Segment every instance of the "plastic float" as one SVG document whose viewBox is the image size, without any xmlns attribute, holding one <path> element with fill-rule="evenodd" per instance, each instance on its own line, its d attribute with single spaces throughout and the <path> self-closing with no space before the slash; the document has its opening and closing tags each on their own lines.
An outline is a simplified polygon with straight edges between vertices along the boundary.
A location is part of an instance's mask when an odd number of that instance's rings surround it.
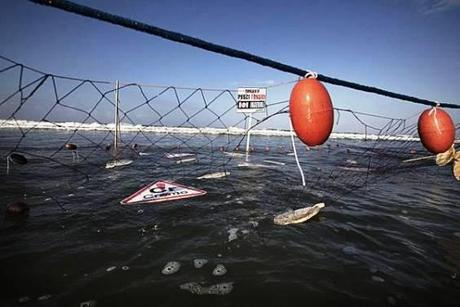
<svg viewBox="0 0 460 307">
<path fill-rule="evenodd" d="M 115 159 L 117 160 L 112 160 L 107 162 L 105 167 L 106 169 L 110 169 L 118 167 L 130 165 L 133 161 L 128 159 Z"/>
<path fill-rule="evenodd" d="M 72 153 L 72 161 L 74 162 L 78 162 L 79 160 L 79 156 L 77 148 L 77 145 L 72 143 L 69 143 L 65 144 L 65 146 L 66 149 L 71 151 Z"/>
<path fill-rule="evenodd" d="M 455 138 L 455 126 L 449 114 L 438 106 L 425 110 L 420 116 L 418 122 L 418 133 L 423 146 L 429 151 L 435 154 L 446 152 L 453 145 Z"/>
<path fill-rule="evenodd" d="M 334 120 L 334 113 L 331 99 L 326 89 L 322 83 L 317 80 L 314 73 L 312 78 L 307 75 L 305 79 L 298 81 L 292 90 L 289 103 L 290 119 L 295 132 L 299 139 L 308 146 L 315 146 L 323 144 L 328 138 L 332 131 Z"/>
<path fill-rule="evenodd" d="M 319 213 L 320 209 L 325 207 L 325 203 L 318 203 L 313 206 L 289 211 L 276 216 L 274 219 L 274 223 L 278 225 L 285 225 L 301 223 L 306 221 Z"/>
</svg>

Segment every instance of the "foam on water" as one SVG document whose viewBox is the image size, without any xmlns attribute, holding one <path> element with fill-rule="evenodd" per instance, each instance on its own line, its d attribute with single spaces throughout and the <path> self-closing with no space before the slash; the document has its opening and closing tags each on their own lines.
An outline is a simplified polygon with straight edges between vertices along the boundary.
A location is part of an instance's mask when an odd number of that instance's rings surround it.
<svg viewBox="0 0 460 307">
<path fill-rule="evenodd" d="M 208 260 L 206 259 L 194 259 L 193 261 L 194 267 L 198 269 L 201 268 L 208 263 Z"/>
<path fill-rule="evenodd" d="M 222 276 L 226 274 L 227 272 L 227 270 L 224 265 L 220 264 L 218 264 L 214 269 L 212 274 L 215 276 Z"/>
<path fill-rule="evenodd" d="M 188 291 L 193 294 L 202 295 L 225 295 L 230 294 L 233 290 L 233 282 L 229 282 L 212 285 L 208 287 L 200 285 L 199 283 L 195 282 L 189 282 L 179 286 L 180 289 Z"/>
<path fill-rule="evenodd" d="M 237 239 L 238 238 L 237 236 L 238 228 L 232 228 L 228 230 L 228 234 L 229 234 L 228 238 L 228 242 L 230 242 Z"/>
<path fill-rule="evenodd" d="M 73 130 L 77 129 L 83 131 L 115 131 L 115 124 L 111 123 L 104 124 L 96 123 L 64 122 L 43 122 L 23 120 L 5 120 L 1 122 L 0 129 L 16 129 L 18 125 L 24 129 L 40 129 L 63 130 Z M 180 134 L 204 134 L 217 135 L 221 134 L 232 135 L 246 135 L 246 129 L 235 127 L 230 127 L 226 129 L 220 128 L 214 128 L 208 127 L 200 128 L 156 126 L 134 125 L 126 123 L 120 123 L 120 131 L 125 132 L 136 132 L 140 131 L 157 133 Z M 330 136 L 331 139 L 366 140 L 411 141 L 418 142 L 419 138 L 407 135 L 394 136 L 388 135 L 382 135 L 351 133 L 333 133 Z M 270 136 L 277 136 L 290 137 L 292 133 L 288 130 L 264 129 L 251 129 L 251 135 Z"/>
<path fill-rule="evenodd" d="M 178 272 L 181 266 L 179 262 L 175 261 L 170 261 L 172 262 L 168 262 L 164 267 L 161 272 L 165 275 L 170 275 L 175 273 Z"/>
</svg>

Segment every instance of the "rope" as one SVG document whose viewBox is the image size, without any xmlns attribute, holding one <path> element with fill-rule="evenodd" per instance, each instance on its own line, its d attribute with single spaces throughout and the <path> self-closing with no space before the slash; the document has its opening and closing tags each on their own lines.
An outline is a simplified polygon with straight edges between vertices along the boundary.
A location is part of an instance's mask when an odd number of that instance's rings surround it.
<svg viewBox="0 0 460 307">
<path fill-rule="evenodd" d="M 302 167 L 301 166 L 299 161 L 295 144 L 293 129 L 291 121 L 290 123 L 290 135 L 292 144 L 293 152 L 295 157 L 296 163 L 300 173 L 302 181 L 302 186 L 306 186 L 305 178 Z"/>
<path fill-rule="evenodd" d="M 171 31 L 120 16 L 112 14 L 68 1 L 62 0 L 30 0 L 31 2 L 39 4 L 53 7 L 80 15 L 96 19 L 149 34 L 161 37 L 165 39 L 189 45 L 206 50 L 232 57 L 242 59 L 265 66 L 289 73 L 304 77 L 309 71 L 291 66 L 239 50 L 212 43 L 176 32 Z M 375 87 L 360 84 L 318 74 L 317 79 L 324 82 L 357 90 L 376 94 L 392 98 L 415 103 L 432 106 L 436 106 L 437 102 L 393 92 Z M 453 108 L 460 109 L 460 105 L 448 103 L 443 103 L 439 105 L 445 108 Z"/>
</svg>

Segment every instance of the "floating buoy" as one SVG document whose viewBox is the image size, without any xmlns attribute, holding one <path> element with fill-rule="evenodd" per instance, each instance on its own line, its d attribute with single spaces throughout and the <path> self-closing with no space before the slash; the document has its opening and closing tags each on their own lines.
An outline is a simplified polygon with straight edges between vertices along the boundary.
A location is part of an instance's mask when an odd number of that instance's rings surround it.
<svg viewBox="0 0 460 307">
<path fill-rule="evenodd" d="M 435 154 L 446 152 L 453 145 L 455 138 L 455 126 L 451 118 L 447 112 L 438 107 L 434 107 L 426 110 L 420 115 L 418 122 L 418 131 L 420 139 L 424 147 L 429 151 Z"/>
<path fill-rule="evenodd" d="M 314 146 L 323 144 L 328 138 L 332 131 L 334 120 L 334 113 L 331 99 L 324 85 L 315 78 L 304 78 L 296 83 L 291 93 L 289 106 L 291 123 L 298 138 L 304 143 L 309 146 Z"/>
<path fill-rule="evenodd" d="M 18 216 L 23 215 L 27 215 L 30 209 L 28 205 L 24 202 L 18 201 L 17 202 L 13 202 L 7 205 L 7 209 L 6 210 L 8 214 Z"/>
<path fill-rule="evenodd" d="M 68 143 L 64 145 L 66 149 L 71 151 L 72 152 L 72 156 L 73 162 L 78 162 L 79 160 L 79 155 L 77 149 L 77 145 L 76 145 L 72 143 Z"/>
<path fill-rule="evenodd" d="M 282 225 L 295 224 L 304 222 L 319 213 L 320 209 L 325 207 L 325 203 L 318 203 L 313 206 L 299 209 L 292 211 L 293 210 L 277 215 L 274 219 L 274 223 L 278 225 Z"/>
<path fill-rule="evenodd" d="M 72 151 L 77 149 L 77 145 L 76 145 L 72 143 L 67 143 L 66 145 L 65 143 L 65 148 L 68 150 L 72 150 Z"/>
</svg>

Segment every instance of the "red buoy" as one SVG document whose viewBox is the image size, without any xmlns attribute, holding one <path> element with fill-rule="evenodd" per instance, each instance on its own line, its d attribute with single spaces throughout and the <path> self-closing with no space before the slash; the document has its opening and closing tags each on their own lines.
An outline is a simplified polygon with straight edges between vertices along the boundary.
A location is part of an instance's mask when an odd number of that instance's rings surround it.
<svg viewBox="0 0 460 307">
<path fill-rule="evenodd" d="M 8 214 L 17 216 L 21 215 L 23 216 L 28 214 L 29 210 L 29 206 L 24 202 L 20 201 L 16 201 L 16 202 L 9 203 L 7 206 L 6 211 Z"/>
<path fill-rule="evenodd" d="M 72 151 L 77 149 L 77 145 L 76 145 L 72 143 L 69 143 L 65 144 L 65 147 L 67 150 L 71 150 Z"/>
<path fill-rule="evenodd" d="M 306 78 L 297 82 L 291 93 L 290 100 L 290 117 L 292 125 L 296 134 L 302 142 L 309 146 L 314 146 L 323 144 L 328 138 L 332 131 L 334 119 L 334 114 L 331 99 L 326 89 L 323 84 L 314 78 Z"/>
<path fill-rule="evenodd" d="M 442 153 L 448 150 L 454 142 L 455 138 L 455 126 L 451 118 L 447 112 L 438 107 L 434 107 L 426 110 L 420 115 L 418 122 L 418 131 L 421 142 L 427 150 L 435 154 Z"/>
</svg>

